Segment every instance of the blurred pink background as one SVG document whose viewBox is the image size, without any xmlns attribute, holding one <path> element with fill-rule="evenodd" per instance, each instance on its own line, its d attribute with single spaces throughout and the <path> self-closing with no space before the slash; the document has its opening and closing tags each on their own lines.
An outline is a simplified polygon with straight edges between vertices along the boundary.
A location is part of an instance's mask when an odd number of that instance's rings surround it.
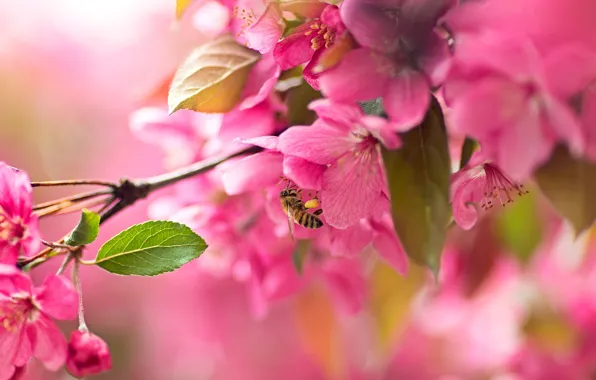
<svg viewBox="0 0 596 380">
<path fill-rule="evenodd" d="M 534 323 L 530 299 L 551 299 L 541 317 L 559 313 L 567 307 L 554 301 L 579 289 L 587 298 L 594 283 L 592 274 L 574 288 L 551 286 L 549 278 L 565 283 L 574 277 L 576 267 L 554 264 L 560 251 L 575 257 L 594 250 L 594 233 L 574 243 L 567 225 L 563 225 L 539 195 L 529 196 L 466 236 L 454 232 L 454 244 L 445 250 L 444 277 L 462 282 L 469 293 L 461 297 L 461 290 L 448 288 L 430 305 L 424 302 L 438 289 L 428 284 L 424 270 L 413 266 L 408 276 L 401 277 L 382 263 L 370 268 L 367 309 L 352 318 L 339 315 L 317 282 L 300 294 L 276 303 L 264 321 L 253 319 L 243 284 L 197 273 L 191 263 L 179 271 L 154 278 L 128 278 L 111 275 L 95 268 L 83 268 L 83 285 L 89 327 L 108 342 L 112 350 L 114 370 L 96 379 L 200 380 L 339 379 L 361 380 L 386 379 L 525 379 L 511 374 L 516 365 L 530 365 L 519 373 L 531 373 L 535 366 L 558 369 L 571 379 L 568 355 L 580 346 L 588 350 L 589 342 L 577 343 L 578 328 L 557 317 Z M 84 178 L 116 180 L 122 177 L 142 177 L 163 172 L 161 151 L 134 139 L 129 129 L 129 115 L 165 82 L 192 47 L 211 37 L 193 28 L 193 10 L 178 25 L 174 21 L 175 0 L 54 0 L 50 1 L 22 0 L 0 5 L 0 160 L 27 171 L 33 180 Z M 542 256 L 526 266 L 523 257 L 503 253 L 494 241 L 495 229 L 519 249 L 519 237 L 549 236 L 537 250 Z M 103 226 L 98 242 L 88 248 L 87 256 L 93 256 L 98 245 L 119 231 L 146 218 L 146 199 Z M 42 231 L 47 239 L 58 239 L 74 225 L 78 215 L 42 219 Z M 33 362 L 25 379 L 69 379 L 67 373 L 48 374 Z M 71 193 L 72 189 L 35 189 L 37 203 Z M 57 268 L 58 261 L 34 272 L 38 279 Z M 75 328 L 74 324 L 64 324 L 65 332 Z M 584 333 L 596 330 L 588 323 Z M 596 315 L 596 307 L 585 309 Z"/>
</svg>

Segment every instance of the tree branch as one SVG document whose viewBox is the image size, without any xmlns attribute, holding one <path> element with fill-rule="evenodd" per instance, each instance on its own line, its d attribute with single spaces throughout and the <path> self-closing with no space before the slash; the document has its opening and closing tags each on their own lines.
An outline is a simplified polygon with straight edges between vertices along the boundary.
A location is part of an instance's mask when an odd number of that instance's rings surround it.
<svg viewBox="0 0 596 380">
<path fill-rule="evenodd" d="M 197 162 L 171 172 L 139 180 L 133 180 L 123 179 L 113 193 L 114 197 L 117 201 L 114 205 L 107 209 L 101 215 L 100 223 L 104 223 L 115 215 L 133 204 L 137 201 L 145 198 L 154 191 L 206 172 L 214 168 L 220 164 L 232 158 L 244 155 L 258 153 L 264 149 L 256 146 L 252 146 L 243 150 L 226 156 L 213 158 Z"/>
</svg>

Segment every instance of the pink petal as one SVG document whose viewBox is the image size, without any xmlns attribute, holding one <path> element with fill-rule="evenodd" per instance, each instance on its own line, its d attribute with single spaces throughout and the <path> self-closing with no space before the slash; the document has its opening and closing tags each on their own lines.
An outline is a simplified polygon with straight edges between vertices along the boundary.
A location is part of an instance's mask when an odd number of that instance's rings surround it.
<svg viewBox="0 0 596 380">
<path fill-rule="evenodd" d="M 335 36 L 343 34 L 346 28 L 342 21 L 340 11 L 338 7 L 334 5 L 327 5 L 323 11 L 320 16 L 321 21 L 329 27 L 335 31 Z"/>
<path fill-rule="evenodd" d="M 226 167 L 223 172 L 222 179 L 225 191 L 230 195 L 235 195 L 264 188 L 273 185 L 279 181 L 282 174 L 282 166 L 283 156 L 276 152 L 261 152 L 241 159 Z"/>
<path fill-rule="evenodd" d="M 23 171 L 17 171 L 0 160 L 0 205 L 9 216 L 19 216 L 27 222 L 31 214 L 32 206 L 32 191 L 28 175 Z"/>
<path fill-rule="evenodd" d="M 484 149 L 488 150 L 489 147 L 496 150 L 493 156 L 498 166 L 512 179 L 520 183 L 527 179 L 533 172 L 536 167 L 545 162 L 549 157 L 556 140 L 549 134 L 538 107 L 528 107 L 519 117 L 517 120 L 513 120 L 501 130 L 499 142 L 496 146 L 491 147 L 487 144 L 483 144 Z M 528 149 L 527 141 L 533 141 L 532 149 Z"/>
<path fill-rule="evenodd" d="M 272 53 L 269 53 L 262 56 L 260 60 L 251 70 L 243 90 L 243 94 L 244 100 L 239 104 L 238 109 L 241 110 L 251 108 L 262 102 L 270 96 L 278 79 L 281 72 L 281 69 L 275 60 Z"/>
<path fill-rule="evenodd" d="M 281 37 L 283 32 L 283 21 L 281 11 L 277 3 L 272 2 L 268 4 L 264 12 L 255 23 L 246 29 L 243 33 L 248 47 L 258 51 L 263 54 L 270 52 Z"/>
<path fill-rule="evenodd" d="M 349 258 L 353 258 L 360 254 L 368 244 L 370 244 L 372 240 L 372 232 L 360 223 L 354 225 L 343 230 L 334 229 L 330 229 L 331 246 L 330 251 L 333 256 L 341 256 Z"/>
<path fill-rule="evenodd" d="M 401 132 L 406 131 L 421 123 L 428 108 L 430 103 L 430 91 L 425 76 L 421 73 L 405 69 L 400 72 L 397 76 L 391 79 L 387 88 L 383 102 L 386 111 L 397 130 Z"/>
<path fill-rule="evenodd" d="M 469 88 L 466 92 L 459 94 L 453 101 L 449 114 L 450 127 L 453 131 L 463 135 L 468 134 L 477 138 L 481 139 L 502 128 L 507 127 L 523 112 L 526 101 L 525 95 L 517 85 L 504 79 L 496 77 L 487 77 L 480 81 L 474 86 Z"/>
<path fill-rule="evenodd" d="M 245 139 L 241 139 L 240 142 L 247 144 L 258 146 L 268 150 L 277 151 L 278 140 L 278 136 L 261 136 L 257 137 Z"/>
<path fill-rule="evenodd" d="M 585 89 L 589 83 L 596 79 L 596 54 L 582 46 L 572 45 L 567 45 L 554 51 L 546 57 L 544 63 L 546 80 L 548 87 L 552 94 L 559 97 L 560 99 L 565 100 Z"/>
<path fill-rule="evenodd" d="M 308 61 L 311 59 L 315 51 L 311 46 L 311 37 L 305 33 L 317 33 L 311 27 L 315 22 L 309 22 L 298 27 L 288 36 L 276 44 L 273 53 L 275 59 L 283 71 L 292 68 Z"/>
<path fill-rule="evenodd" d="M 399 273 L 403 275 L 407 273 L 409 266 L 407 256 L 394 230 L 390 214 L 386 212 L 381 221 L 369 220 L 374 232 L 373 245 L 378 254 L 394 268 Z"/>
<path fill-rule="evenodd" d="M 9 370 L 14 364 L 16 358 L 19 353 L 22 341 L 26 340 L 23 331 L 25 326 L 21 326 L 18 331 L 15 332 L 0 328 L 0 354 L 0 372 L 5 371 L 10 372 Z"/>
<path fill-rule="evenodd" d="M 70 320 L 77 317 L 78 299 L 77 293 L 73 285 L 69 280 L 62 276 L 51 275 L 46 278 L 43 284 L 34 290 L 34 298 L 42 311 L 53 318 L 61 320 Z"/>
<path fill-rule="evenodd" d="M 47 369 L 53 371 L 57 370 L 65 363 L 67 343 L 65 338 L 61 332 L 51 320 L 42 314 L 34 324 L 28 326 L 31 336 L 34 336 L 34 357 L 41 361 Z"/>
<path fill-rule="evenodd" d="M 297 157 L 289 156 L 285 156 L 283 162 L 283 175 L 290 179 L 299 187 L 303 189 L 317 190 L 321 190 L 321 183 L 323 174 L 327 168 L 326 166 L 317 164 L 311 162 Z"/>
<path fill-rule="evenodd" d="M 15 265 L 17 261 L 20 248 L 20 245 L 14 245 L 6 241 L 0 241 L 0 264 Z"/>
<path fill-rule="evenodd" d="M 362 48 L 351 51 L 344 56 L 340 64 L 333 68 L 322 73 L 319 78 L 319 84 L 323 93 L 328 97 L 336 101 L 346 103 L 352 103 L 356 101 L 372 100 L 383 95 L 389 75 L 389 73 L 378 68 L 385 67 L 394 65 L 384 57 L 374 53 L 372 50 Z"/>
<path fill-rule="evenodd" d="M 369 154 L 361 154 L 356 157 L 351 154 L 346 155 L 329 167 L 323 176 L 323 187 L 321 193 L 321 199 L 322 207 L 325 211 L 325 219 L 330 226 L 340 229 L 344 229 L 356 223 L 361 219 L 369 216 L 382 193 L 383 181 L 377 155 L 373 153 L 367 158 L 363 158 Z"/>
<path fill-rule="evenodd" d="M 12 294 L 19 293 L 31 294 L 31 281 L 29 277 L 13 265 L 0 264 L 0 295 L 3 294 L 6 296 L 11 296 Z"/>
<path fill-rule="evenodd" d="M 316 100 L 309 104 L 309 108 L 317 113 L 317 116 L 327 124 L 341 130 L 352 131 L 364 115 L 360 107 L 354 104 L 349 104 L 332 102 L 328 99 L 319 99 L 321 100 Z"/>
<path fill-rule="evenodd" d="M 268 268 L 263 280 L 263 294 L 269 299 L 281 299 L 297 292 L 303 284 L 303 282 L 290 260 L 284 260 L 284 261 L 276 264 L 269 268 Z"/>
<path fill-rule="evenodd" d="M 482 192 L 485 187 L 485 177 L 472 178 L 467 171 L 463 170 L 455 174 L 452 179 L 452 203 L 453 217 L 455 221 L 462 229 L 467 230 L 471 229 L 476 223 L 478 219 L 478 204 L 482 198 Z"/>
<path fill-rule="evenodd" d="M 567 142 L 572 152 L 577 155 L 581 155 L 585 152 L 587 140 L 586 140 L 587 136 L 583 126 L 578 116 L 577 117 L 567 105 L 554 99 L 547 99 L 545 101 L 545 110 L 548 117 L 548 123 L 561 139 Z"/>
<path fill-rule="evenodd" d="M 399 11 L 399 6 L 395 0 L 377 0 L 368 2 L 360 0 L 345 0 L 340 9 L 342 19 L 346 26 L 361 46 L 374 48 L 380 51 L 387 52 L 391 52 L 397 50 L 399 43 L 399 35 L 400 31 L 399 26 L 392 14 L 392 11 Z"/>
<path fill-rule="evenodd" d="M 227 140 L 233 140 L 236 138 L 249 138 L 272 134 L 276 129 L 275 121 L 271 110 L 268 104 L 263 102 L 251 108 L 241 110 L 237 109 L 227 113 L 223 117 L 218 136 L 222 139 Z"/>
<path fill-rule="evenodd" d="M 373 116 L 366 116 L 360 119 L 360 124 L 365 128 L 386 147 L 391 150 L 398 149 L 401 145 L 401 141 L 396 131 L 399 128 L 395 124 L 381 117 Z"/>
<path fill-rule="evenodd" d="M 361 310 L 364 304 L 366 296 L 366 281 L 361 272 L 360 267 L 357 262 L 345 260 L 337 259 L 328 261 L 323 265 L 324 278 L 334 299 L 345 313 L 354 314 Z"/>
<path fill-rule="evenodd" d="M 349 133 L 325 125 L 319 120 L 309 127 L 298 126 L 292 127 L 281 134 L 279 138 L 278 149 L 286 155 L 296 156 L 320 165 L 326 165 L 334 161 L 353 147 L 354 143 L 349 138 Z"/>
</svg>

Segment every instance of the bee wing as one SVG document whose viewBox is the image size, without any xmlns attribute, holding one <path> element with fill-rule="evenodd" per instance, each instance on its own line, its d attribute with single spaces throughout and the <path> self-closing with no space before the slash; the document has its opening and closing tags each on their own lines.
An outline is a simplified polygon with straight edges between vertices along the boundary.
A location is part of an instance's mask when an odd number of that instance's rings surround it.
<svg viewBox="0 0 596 380">
<path fill-rule="evenodd" d="M 294 222 L 289 206 L 287 210 L 288 221 L 289 233 L 293 241 L 294 237 Z"/>
</svg>

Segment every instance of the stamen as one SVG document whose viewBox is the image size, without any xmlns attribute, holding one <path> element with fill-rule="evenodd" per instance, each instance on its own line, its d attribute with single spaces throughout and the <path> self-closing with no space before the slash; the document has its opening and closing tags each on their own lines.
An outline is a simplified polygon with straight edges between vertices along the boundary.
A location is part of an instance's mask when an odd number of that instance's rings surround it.
<svg viewBox="0 0 596 380">
<path fill-rule="evenodd" d="M 489 163 L 483 164 L 483 169 L 485 176 L 486 185 L 485 186 L 484 198 L 481 202 L 481 206 L 484 210 L 488 210 L 494 206 L 493 200 L 498 201 L 503 207 L 513 202 L 513 196 L 516 192 L 519 197 L 530 192 L 521 184 L 518 184 L 505 175 L 498 167 Z"/>
</svg>

